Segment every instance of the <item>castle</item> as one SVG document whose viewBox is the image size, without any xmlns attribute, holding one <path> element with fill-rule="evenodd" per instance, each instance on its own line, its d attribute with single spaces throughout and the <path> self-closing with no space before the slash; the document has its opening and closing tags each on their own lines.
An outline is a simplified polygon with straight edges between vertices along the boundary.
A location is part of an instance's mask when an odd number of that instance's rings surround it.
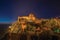
<svg viewBox="0 0 60 40">
<path fill-rule="evenodd" d="M 58 34 L 60 30 L 60 19 L 57 18 L 52 18 L 52 19 L 39 19 L 35 17 L 33 13 L 30 13 L 28 16 L 18 16 L 18 18 L 17 21 L 14 22 L 14 23 L 13 22 L 11 26 L 9 26 L 9 30 L 8 30 L 9 36 L 10 38 L 9 38 L 10 40 L 16 40 L 17 39 L 17 40 L 20 40 L 20 36 L 21 34 L 23 35 L 22 33 L 24 33 L 24 32 L 27 33 L 27 35 L 28 35 L 27 38 L 28 38 L 29 35 L 29 39 L 31 35 L 34 35 L 36 33 L 39 35 L 41 33 L 45 31 L 49 30 L 49 31 L 54 31 L 51 28 L 57 28 L 59 31 L 56 31 Z M 52 32 L 52 34 L 55 32 Z M 15 37 L 17 38 L 15 39 Z M 28 40 L 30 40 L 28 39 Z M 55 31 L 55 30 L 54 30 Z M 27 31 L 27 32 L 26 32 Z"/>
</svg>

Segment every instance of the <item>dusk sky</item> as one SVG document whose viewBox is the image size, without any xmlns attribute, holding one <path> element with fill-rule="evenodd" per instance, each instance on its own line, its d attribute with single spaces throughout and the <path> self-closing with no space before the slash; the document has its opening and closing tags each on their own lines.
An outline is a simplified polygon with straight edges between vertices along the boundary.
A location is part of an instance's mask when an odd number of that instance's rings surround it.
<svg viewBox="0 0 60 40">
<path fill-rule="evenodd" d="M 36 17 L 41 18 L 49 18 L 53 17 L 60 16 L 60 1 L 54 0 L 55 1 L 49 0 L 0 0 L 0 23 L 10 23 L 18 19 L 16 18 L 19 16 L 29 15 L 28 14 L 32 12 L 33 12 Z"/>
</svg>

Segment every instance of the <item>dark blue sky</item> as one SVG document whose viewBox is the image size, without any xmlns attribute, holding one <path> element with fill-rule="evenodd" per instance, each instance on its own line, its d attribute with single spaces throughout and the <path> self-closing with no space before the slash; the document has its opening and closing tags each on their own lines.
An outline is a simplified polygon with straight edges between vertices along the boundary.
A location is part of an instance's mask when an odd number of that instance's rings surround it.
<svg viewBox="0 0 60 40">
<path fill-rule="evenodd" d="M 0 0 L 0 23 L 8 23 L 12 22 L 16 20 L 18 16 L 28 15 L 31 11 L 32 12 L 37 16 L 35 17 L 42 18 L 49 18 L 57 16 L 60 16 L 60 1 L 54 0 L 55 1 L 51 0 Z"/>
</svg>

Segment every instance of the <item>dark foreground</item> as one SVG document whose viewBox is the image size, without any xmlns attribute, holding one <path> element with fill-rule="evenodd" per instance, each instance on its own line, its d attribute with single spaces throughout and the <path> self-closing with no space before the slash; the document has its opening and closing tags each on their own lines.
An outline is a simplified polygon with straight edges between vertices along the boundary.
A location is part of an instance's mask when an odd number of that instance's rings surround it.
<svg viewBox="0 0 60 40">
<path fill-rule="evenodd" d="M 39 37 L 35 35 L 32 35 L 29 40 L 60 40 L 58 36 L 54 35 L 50 36 L 46 35 L 40 35 Z M 27 40 L 27 35 L 21 35 L 20 38 L 20 40 Z M 5 36 L 6 37 L 4 37 L 1 39 L 0 40 L 5 40 L 9 40 L 8 35 L 7 33 Z M 13 39 L 18 40 L 16 38 Z"/>
</svg>

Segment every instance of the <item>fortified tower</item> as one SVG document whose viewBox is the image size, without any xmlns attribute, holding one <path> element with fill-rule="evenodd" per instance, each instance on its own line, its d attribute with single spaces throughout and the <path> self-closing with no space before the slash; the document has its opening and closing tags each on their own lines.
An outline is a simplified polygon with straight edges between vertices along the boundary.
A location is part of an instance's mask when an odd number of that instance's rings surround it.
<svg viewBox="0 0 60 40">
<path fill-rule="evenodd" d="M 33 13 L 30 13 L 29 15 L 29 19 L 34 21 L 36 19 Z"/>
</svg>

